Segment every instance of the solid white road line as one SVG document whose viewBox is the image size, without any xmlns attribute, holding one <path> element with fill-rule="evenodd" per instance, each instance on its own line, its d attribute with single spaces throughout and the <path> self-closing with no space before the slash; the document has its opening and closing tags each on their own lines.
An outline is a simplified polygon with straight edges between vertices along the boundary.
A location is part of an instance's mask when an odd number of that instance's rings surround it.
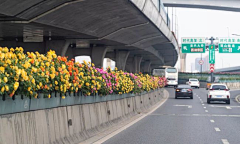
<svg viewBox="0 0 240 144">
<path fill-rule="evenodd" d="M 211 124 L 212 123 L 216 122 L 214 120 L 210 120 Z"/>
<path fill-rule="evenodd" d="M 215 127 L 214 129 L 216 130 L 214 131 L 218 131 L 217 132 L 222 130 L 218 129 L 220 128 Z"/>
<path fill-rule="evenodd" d="M 202 105 L 204 105 L 203 103 Z"/>
<path fill-rule="evenodd" d="M 221 139 L 223 144 L 230 144 L 227 139 Z"/>
<path fill-rule="evenodd" d="M 205 112 L 208 112 L 208 110 L 205 110 Z"/>
<path fill-rule="evenodd" d="M 206 109 L 206 107 L 203 108 Z"/>
</svg>

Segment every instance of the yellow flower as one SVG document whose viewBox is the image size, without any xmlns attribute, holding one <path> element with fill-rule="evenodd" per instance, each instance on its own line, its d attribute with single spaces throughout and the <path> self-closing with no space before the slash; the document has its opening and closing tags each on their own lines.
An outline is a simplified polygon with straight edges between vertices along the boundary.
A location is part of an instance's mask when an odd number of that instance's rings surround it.
<svg viewBox="0 0 240 144">
<path fill-rule="evenodd" d="M 65 99 L 65 96 L 62 96 L 62 99 Z"/>
<path fill-rule="evenodd" d="M 5 87 L 5 91 L 9 91 L 9 88 L 6 84 Z"/>
<path fill-rule="evenodd" d="M 89 85 L 88 81 L 86 84 L 87 88 Z"/>
<path fill-rule="evenodd" d="M 34 85 L 35 83 L 35 79 L 33 77 L 32 82 Z"/>
<path fill-rule="evenodd" d="M 5 68 L 4 67 L 0 67 L 0 70 L 3 74 L 5 72 Z"/>
<path fill-rule="evenodd" d="M 19 82 L 15 82 L 14 85 L 14 90 L 16 91 L 17 90 L 19 86 Z"/>
<path fill-rule="evenodd" d="M 51 98 L 51 95 L 49 93 L 48 98 Z"/>
<path fill-rule="evenodd" d="M 28 87 L 28 91 L 30 92 L 31 88 L 32 87 Z"/>
<path fill-rule="evenodd" d="M 58 81 L 55 81 L 55 85 L 58 85 Z"/>
<path fill-rule="evenodd" d="M 6 84 L 8 81 L 7 77 L 3 77 L 5 78 L 3 79 Z"/>
<path fill-rule="evenodd" d="M 4 92 L 5 91 L 5 87 L 2 87 L 1 90 L 1 92 Z"/>
</svg>

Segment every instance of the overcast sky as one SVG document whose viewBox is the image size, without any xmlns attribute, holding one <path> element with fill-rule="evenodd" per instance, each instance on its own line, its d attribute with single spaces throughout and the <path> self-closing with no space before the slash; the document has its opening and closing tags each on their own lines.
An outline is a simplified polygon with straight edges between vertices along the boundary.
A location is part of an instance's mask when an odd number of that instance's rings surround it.
<svg viewBox="0 0 240 144">
<path fill-rule="evenodd" d="M 177 18 L 178 22 L 179 36 L 179 42 L 181 42 L 181 37 L 206 37 L 210 38 L 211 36 L 216 37 L 228 37 L 228 33 L 229 33 L 229 37 L 237 37 L 232 35 L 233 34 L 239 34 L 240 36 L 240 13 L 238 12 L 233 12 L 213 10 L 200 9 L 180 8 L 176 8 Z M 220 54 L 216 51 L 216 61 L 215 68 L 229 67 L 236 66 L 240 66 L 240 54 Z M 195 58 L 200 57 L 200 54 L 189 54 L 188 53 L 186 62 L 187 70 L 187 71 L 191 71 L 191 65 L 195 60 Z M 208 55 L 207 51 L 203 56 L 203 57 Z M 171 18 L 171 13 L 170 15 L 170 20 Z M 169 11 L 171 12 L 170 8 Z"/>
</svg>

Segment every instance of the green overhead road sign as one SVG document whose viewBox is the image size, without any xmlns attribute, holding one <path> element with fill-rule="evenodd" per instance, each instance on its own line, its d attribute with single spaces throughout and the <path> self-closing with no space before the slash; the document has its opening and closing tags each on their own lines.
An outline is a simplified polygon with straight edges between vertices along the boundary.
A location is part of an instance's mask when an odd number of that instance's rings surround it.
<svg viewBox="0 0 240 144">
<path fill-rule="evenodd" d="M 193 38 L 182 38 L 182 43 L 181 50 L 182 48 L 182 53 L 205 53 L 205 49 L 206 45 L 205 42 L 205 38 L 201 37 L 203 38 L 197 38 L 191 37 Z"/>
<path fill-rule="evenodd" d="M 240 38 L 219 38 L 219 46 L 218 44 L 219 48 L 219 53 L 240 53 Z"/>
<path fill-rule="evenodd" d="M 209 45 L 209 63 L 211 64 L 215 64 L 215 45 Z"/>
</svg>

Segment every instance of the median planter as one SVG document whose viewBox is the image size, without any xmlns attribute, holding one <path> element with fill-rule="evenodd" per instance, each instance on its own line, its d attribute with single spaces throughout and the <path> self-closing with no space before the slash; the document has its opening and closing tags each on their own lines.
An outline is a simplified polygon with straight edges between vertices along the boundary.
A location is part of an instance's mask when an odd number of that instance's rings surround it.
<svg viewBox="0 0 240 144">
<path fill-rule="evenodd" d="M 0 105 L 1 110 L 0 108 L 0 114 L 6 114 L 13 113 L 13 102 L 12 98 L 11 98 L 8 96 L 4 96 L 2 98 L 1 96 Z"/>
<path fill-rule="evenodd" d="M 108 96 L 102 96 L 96 95 L 95 98 L 95 102 L 102 102 L 106 101 L 107 97 Z"/>
<path fill-rule="evenodd" d="M 13 103 L 12 107 L 13 113 L 20 112 L 29 111 L 30 109 L 30 101 L 29 97 L 18 95 L 16 95 L 14 100 L 11 101 L 13 102 L 9 101 L 9 102 Z"/>
<path fill-rule="evenodd" d="M 81 93 L 79 91 L 78 93 L 74 93 L 74 104 L 76 105 L 81 104 Z"/>
<path fill-rule="evenodd" d="M 81 104 L 94 103 L 95 99 L 95 96 L 86 96 L 82 95 L 81 98 L 81 103 L 80 101 Z"/>
<path fill-rule="evenodd" d="M 67 101 L 67 105 L 70 106 L 70 105 L 74 105 L 75 101 L 74 93 L 67 93 L 66 97 L 67 96 L 68 97 Z"/>
</svg>

